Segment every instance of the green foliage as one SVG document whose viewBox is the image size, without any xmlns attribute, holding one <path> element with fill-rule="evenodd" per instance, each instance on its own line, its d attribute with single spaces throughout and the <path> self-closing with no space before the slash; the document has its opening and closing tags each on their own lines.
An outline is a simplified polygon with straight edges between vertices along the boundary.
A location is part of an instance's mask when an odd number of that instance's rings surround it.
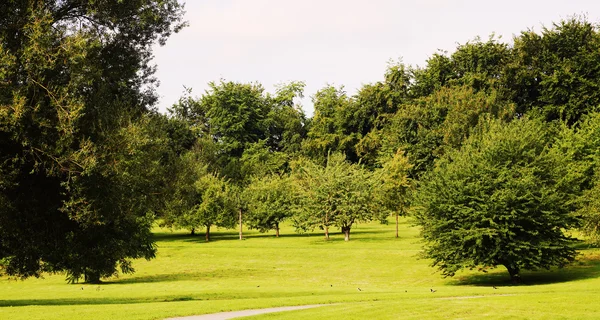
<svg viewBox="0 0 600 320">
<path fill-rule="evenodd" d="M 203 147 L 204 158 L 210 169 L 237 184 L 248 184 L 253 175 L 260 175 L 285 169 L 288 156 L 297 153 L 306 133 L 304 125 L 306 120 L 304 114 L 294 103 L 294 98 L 302 96 L 303 83 L 295 82 L 279 87 L 275 96 L 266 95 L 263 88 L 258 84 L 246 84 L 222 81 L 218 83 L 211 83 L 208 91 L 199 99 L 184 97 L 170 110 L 174 117 L 188 121 L 192 129 L 197 135 Z M 271 163 L 266 168 L 260 164 L 264 162 Z"/>
<path fill-rule="evenodd" d="M 411 188 L 413 183 L 408 176 L 412 166 L 402 150 L 399 149 L 393 157 L 384 163 L 380 171 L 376 176 L 380 181 L 377 187 L 376 198 L 384 209 L 380 221 L 387 221 L 387 216 L 390 212 L 395 215 L 396 225 L 396 237 L 399 237 L 398 232 L 398 217 L 406 214 L 409 203 L 409 199 Z"/>
<path fill-rule="evenodd" d="M 289 176 L 282 176 L 275 174 L 263 176 L 261 179 L 256 179 L 249 185 L 245 191 L 247 195 L 249 203 L 246 221 L 249 227 L 253 229 L 257 229 L 262 232 L 266 232 L 270 230 L 275 230 L 278 238 L 281 223 L 292 215 L 294 207 L 297 201 L 297 187 L 293 182 Z"/>
<path fill-rule="evenodd" d="M 182 6 L 173 0 L 159 2 L 146 0 L 113 3 L 94 1 L 8 1 L 0 7 L 0 148 L 0 192 L 3 205 L 0 209 L 0 257 L 7 273 L 21 277 L 38 276 L 43 271 L 67 271 L 69 279 L 73 281 L 83 277 L 92 282 L 115 273 L 119 264 L 124 272 L 132 271 L 129 258 L 153 258 L 155 251 L 150 233 L 152 214 L 160 194 L 163 174 L 160 157 L 165 151 L 166 136 L 157 131 L 150 111 L 155 100 L 153 68 L 150 64 L 152 44 L 156 41 L 163 43 L 170 34 L 181 27 Z"/>
<path fill-rule="evenodd" d="M 432 167 L 435 161 L 449 150 L 459 147 L 469 135 L 472 129 L 482 117 L 491 117 L 509 121 L 515 107 L 499 98 L 495 91 L 488 93 L 482 91 L 476 92 L 471 87 L 457 87 L 443 88 L 426 97 L 414 100 L 399 107 L 398 112 L 390 119 L 389 123 L 379 134 L 382 138 L 380 153 L 380 157 L 388 157 L 393 155 L 398 148 L 404 150 L 412 165 L 410 177 L 417 178 Z"/>
<path fill-rule="evenodd" d="M 176 174 L 173 178 L 172 189 L 172 195 L 162 218 L 161 225 L 173 228 L 182 228 L 191 230 L 192 234 L 200 227 L 206 228 L 206 241 L 210 240 L 210 229 L 213 225 L 221 227 L 231 228 L 235 225 L 236 217 L 236 212 L 231 198 L 232 194 L 229 184 L 223 179 L 209 172 L 201 160 L 197 147 L 182 156 L 177 164 Z"/>
<path fill-rule="evenodd" d="M 600 174 L 600 113 L 592 113 L 583 116 L 578 125 L 571 128 L 565 126 L 561 132 L 560 141 L 560 151 L 571 159 L 569 166 L 571 171 L 581 172 L 582 176 L 579 183 L 583 191 L 579 199 L 577 214 L 580 218 L 581 230 L 590 239 L 593 244 L 600 245 L 600 207 L 599 198 L 600 186 L 598 178 Z"/>
<path fill-rule="evenodd" d="M 339 227 L 345 234 L 346 241 L 348 241 L 351 227 L 356 222 L 364 222 L 372 220 L 375 216 L 378 208 L 374 198 L 374 183 L 373 174 L 359 165 L 347 162 L 342 154 L 336 153 L 329 155 L 325 167 L 308 160 L 297 162 L 294 174 L 297 182 L 301 189 L 300 200 L 293 218 L 294 226 L 301 231 L 313 230 L 317 227 L 324 229 L 328 239 L 328 227 L 333 226 Z"/>
<path fill-rule="evenodd" d="M 511 93 L 511 98 L 519 108 L 517 112 L 522 114 L 532 110 L 538 110 L 549 120 L 561 119 L 573 124 L 577 122 L 581 116 L 597 109 L 600 104 L 600 32 L 597 25 L 590 22 L 584 17 L 574 17 L 553 24 L 551 28 L 543 28 L 541 34 L 530 30 L 523 32 L 514 39 L 514 45 L 512 63 L 508 64 L 504 83 Z"/>
<path fill-rule="evenodd" d="M 303 145 L 302 146 L 305 154 L 318 163 L 325 164 L 329 152 L 342 152 L 349 160 L 357 160 L 354 147 L 360 134 L 348 126 L 349 111 L 353 102 L 351 98 L 347 96 L 343 88 L 336 88 L 332 86 L 327 86 L 317 92 L 313 98 L 314 110 L 314 115 L 311 121 L 311 126 Z"/>
<path fill-rule="evenodd" d="M 482 122 L 479 132 L 470 137 L 461 148 L 444 156 L 422 182 L 417 195 L 417 201 L 420 207 L 415 216 L 426 242 L 425 256 L 433 259 L 433 265 L 438 267 L 445 276 L 452 276 L 462 268 L 486 268 L 504 265 L 514 280 L 518 281 L 519 271 L 565 265 L 575 258 L 575 250 L 572 246 L 574 239 L 565 234 L 565 230 L 575 226 L 578 220 L 572 215 L 581 177 L 580 172 L 569 170 L 569 158 L 553 146 L 554 134 L 543 122 L 526 118 L 514 121 L 507 125 L 497 120 Z"/>
</svg>

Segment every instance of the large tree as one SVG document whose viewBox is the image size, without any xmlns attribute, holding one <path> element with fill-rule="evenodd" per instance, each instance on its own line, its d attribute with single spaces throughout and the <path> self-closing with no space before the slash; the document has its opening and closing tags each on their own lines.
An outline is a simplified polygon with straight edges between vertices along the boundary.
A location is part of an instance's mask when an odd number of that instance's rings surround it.
<svg viewBox="0 0 600 320">
<path fill-rule="evenodd" d="M 570 158 L 553 145 L 554 137 L 551 130 L 542 121 L 526 119 L 514 120 L 508 125 L 496 120 L 481 123 L 479 132 L 470 137 L 460 149 L 446 154 L 424 179 L 417 193 L 417 202 L 420 208 L 416 213 L 416 220 L 421 227 L 426 244 L 424 254 L 447 276 L 452 276 L 462 268 L 486 268 L 501 265 L 507 269 L 513 281 L 518 282 L 520 271 L 566 265 L 573 260 L 576 254 L 572 245 L 575 240 L 564 232 L 577 224 L 577 219 L 572 215 L 581 177 L 580 171 L 569 169 Z"/>
<path fill-rule="evenodd" d="M 0 139 L 0 253 L 0 259 L 7 273 L 24 277 L 38 275 L 44 271 L 67 271 L 69 279 L 76 280 L 83 276 L 89 281 L 99 281 L 100 277 L 112 275 L 120 264 L 122 271 L 132 271 L 128 258 L 153 257 L 155 250 L 150 234 L 151 217 L 147 217 L 160 191 L 153 181 L 158 175 L 161 142 L 148 115 L 155 100 L 151 47 L 156 41 L 163 43 L 170 34 L 181 27 L 182 6 L 174 0 L 160 1 L 147 0 L 110 2 L 98 1 L 67 0 L 63 1 L 5 1 L 0 8 Z"/>
</svg>

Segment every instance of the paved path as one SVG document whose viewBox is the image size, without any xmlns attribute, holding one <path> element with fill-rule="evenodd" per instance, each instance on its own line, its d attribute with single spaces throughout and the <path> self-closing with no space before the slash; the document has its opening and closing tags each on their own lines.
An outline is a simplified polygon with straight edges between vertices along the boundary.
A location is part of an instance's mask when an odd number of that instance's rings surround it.
<svg viewBox="0 0 600 320">
<path fill-rule="evenodd" d="M 259 309 L 243 310 L 239 311 L 225 312 L 210 314 L 194 316 L 190 316 L 174 318 L 169 318 L 164 320 L 219 320 L 232 319 L 240 317 L 250 316 L 268 313 L 287 311 L 306 309 L 324 306 L 328 304 L 317 304 L 315 305 L 293 306 Z"/>
</svg>

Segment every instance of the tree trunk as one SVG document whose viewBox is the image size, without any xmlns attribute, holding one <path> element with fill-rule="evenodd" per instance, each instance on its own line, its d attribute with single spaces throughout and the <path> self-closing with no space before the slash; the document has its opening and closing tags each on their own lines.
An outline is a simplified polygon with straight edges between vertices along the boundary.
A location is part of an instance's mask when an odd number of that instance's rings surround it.
<svg viewBox="0 0 600 320">
<path fill-rule="evenodd" d="M 345 237 L 345 241 L 349 241 L 350 239 L 350 228 L 349 226 L 347 227 L 342 227 L 342 232 L 343 232 Z"/>
<path fill-rule="evenodd" d="M 88 270 L 87 270 L 84 275 L 85 284 L 86 283 L 93 284 L 97 284 L 101 282 L 100 279 L 100 273 L 96 271 Z"/>
<path fill-rule="evenodd" d="M 399 216 L 398 212 L 395 213 L 396 227 L 396 232 L 395 237 L 398 238 L 399 238 Z"/>
<path fill-rule="evenodd" d="M 276 223 L 275 225 L 276 237 L 278 238 L 280 234 L 279 231 L 279 223 Z"/>
<path fill-rule="evenodd" d="M 328 214 L 326 211 L 324 226 L 325 236 L 325 240 L 329 240 L 328 223 Z"/>
<path fill-rule="evenodd" d="M 243 212 L 241 208 L 239 210 L 239 239 L 241 240 L 243 239 L 242 226 L 242 214 Z"/>
<path fill-rule="evenodd" d="M 206 228 L 205 239 L 207 242 L 210 241 L 210 225 L 207 225 Z"/>
<path fill-rule="evenodd" d="M 509 273 L 511 280 L 512 283 L 515 284 L 520 284 L 521 282 L 521 278 L 519 272 L 520 271 L 518 267 L 516 267 L 509 265 L 505 264 L 504 266 L 506 267 Z"/>
<path fill-rule="evenodd" d="M 190 233 L 193 237 L 195 234 L 195 228 L 191 228 L 191 233 Z"/>
</svg>

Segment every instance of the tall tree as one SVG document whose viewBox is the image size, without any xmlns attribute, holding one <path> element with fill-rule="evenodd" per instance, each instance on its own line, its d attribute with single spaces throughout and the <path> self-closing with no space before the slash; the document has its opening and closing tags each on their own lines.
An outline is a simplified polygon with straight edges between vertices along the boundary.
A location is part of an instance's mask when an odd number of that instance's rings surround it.
<svg viewBox="0 0 600 320">
<path fill-rule="evenodd" d="M 0 257 L 7 273 L 24 277 L 39 275 L 43 271 L 67 271 L 69 279 L 75 281 L 83 276 L 87 281 L 95 282 L 114 273 L 119 265 L 124 272 L 132 271 L 128 258 L 153 257 L 155 250 L 150 234 L 150 218 L 146 216 L 153 208 L 153 194 L 160 193 L 153 181 L 158 171 L 161 137 L 155 137 L 147 118 L 155 99 L 151 46 L 156 42 L 164 43 L 170 34 L 181 27 L 182 6 L 174 0 L 160 1 L 146 0 L 117 2 L 66 0 L 62 1 L 8 1 L 0 7 L 0 138 L 0 192 L 3 204 L 0 210 Z"/>
<path fill-rule="evenodd" d="M 542 121 L 526 119 L 514 120 L 508 126 L 497 120 L 482 123 L 478 133 L 470 137 L 461 148 L 444 156 L 422 182 L 417 194 L 417 202 L 420 208 L 416 213 L 416 221 L 421 226 L 426 245 L 424 254 L 447 276 L 452 276 L 462 268 L 486 268 L 501 265 L 505 266 L 514 282 L 520 281 L 520 270 L 563 266 L 574 260 L 576 253 L 572 246 L 574 239 L 564 233 L 566 229 L 576 226 L 577 220 L 571 213 L 575 207 L 581 175 L 579 171 L 569 169 L 569 158 L 553 145 L 554 135 Z"/>
<path fill-rule="evenodd" d="M 589 21 L 584 17 L 573 17 L 553 24 L 550 28 L 543 27 L 540 34 L 528 29 L 515 38 L 511 61 L 507 66 L 506 75 L 503 79 L 504 86 L 510 90 L 511 98 L 519 107 L 517 111 L 521 114 L 534 110 L 544 115 L 547 120 L 563 119 L 572 125 L 577 122 L 581 116 L 593 111 L 597 111 L 600 103 L 600 33 L 598 26 Z"/>
</svg>

